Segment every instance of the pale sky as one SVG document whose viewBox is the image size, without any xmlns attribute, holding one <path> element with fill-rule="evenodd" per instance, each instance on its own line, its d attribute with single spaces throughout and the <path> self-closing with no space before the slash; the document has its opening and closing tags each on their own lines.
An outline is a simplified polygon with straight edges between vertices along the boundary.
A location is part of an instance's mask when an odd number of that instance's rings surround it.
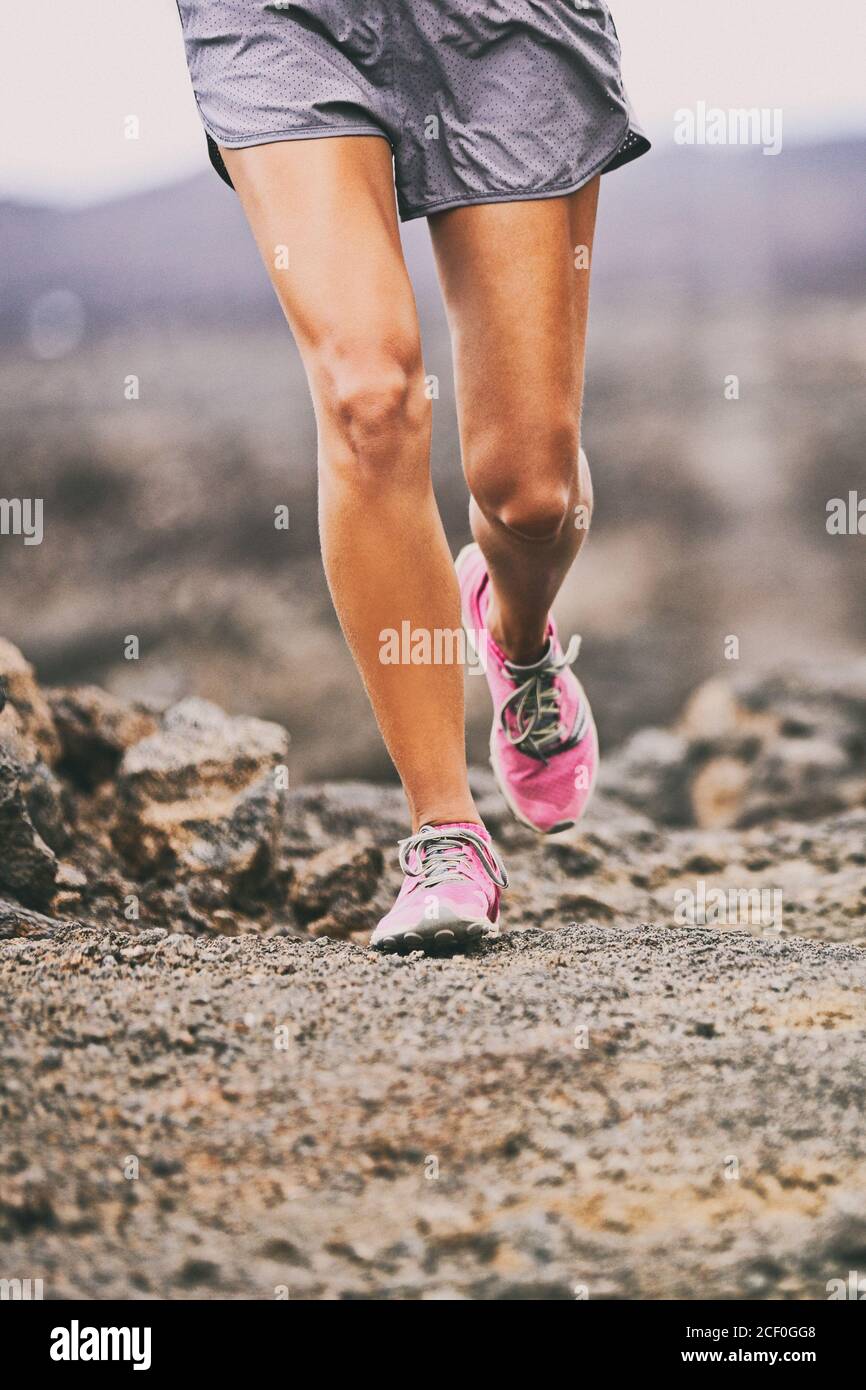
<svg viewBox="0 0 866 1390">
<path fill-rule="evenodd" d="M 179 178 L 206 166 L 203 138 L 185 67 L 175 0 L 75 0 L 72 4 L 27 0 L 20 5 L 4 4 L 0 18 L 0 198 L 89 203 Z M 610 0 L 624 49 L 624 77 L 639 114 L 658 144 L 671 140 L 674 111 L 703 101 L 712 106 L 782 108 L 786 141 L 808 141 L 835 133 L 866 133 L 866 0 L 647 0 Z M 140 139 L 124 139 L 124 119 L 131 114 L 139 118 Z"/>
</svg>

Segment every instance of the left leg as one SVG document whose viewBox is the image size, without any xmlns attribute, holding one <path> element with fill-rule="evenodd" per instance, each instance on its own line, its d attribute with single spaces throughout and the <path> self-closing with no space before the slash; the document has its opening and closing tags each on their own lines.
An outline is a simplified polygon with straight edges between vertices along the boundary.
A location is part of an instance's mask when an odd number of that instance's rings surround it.
<svg viewBox="0 0 866 1390">
<path fill-rule="evenodd" d="M 549 609 L 586 535 L 593 500 L 588 466 L 580 451 L 580 424 L 589 293 L 589 271 L 599 186 L 598 177 L 576 193 L 560 198 L 476 206 L 452 210 L 430 217 L 431 233 L 452 333 L 463 461 L 472 498 L 470 515 L 473 534 L 484 555 L 490 577 L 490 599 L 485 623 L 492 637 L 514 663 L 533 663 L 544 649 Z"/>
<path fill-rule="evenodd" d="M 463 550 L 457 564 L 464 618 L 487 657 L 487 674 L 496 712 L 491 738 L 491 763 L 505 799 L 518 819 L 541 833 L 554 833 L 574 824 L 584 812 L 594 784 L 598 755 L 596 731 L 586 696 L 570 667 L 577 652 L 577 638 L 562 651 L 549 610 L 586 534 L 592 499 L 588 465 L 580 447 L 580 420 L 588 298 L 588 258 L 592 244 L 598 188 L 597 181 L 564 198 L 463 208 L 431 217 L 434 243 L 452 330 L 463 459 L 471 494 L 470 519 L 477 545 Z"/>
</svg>

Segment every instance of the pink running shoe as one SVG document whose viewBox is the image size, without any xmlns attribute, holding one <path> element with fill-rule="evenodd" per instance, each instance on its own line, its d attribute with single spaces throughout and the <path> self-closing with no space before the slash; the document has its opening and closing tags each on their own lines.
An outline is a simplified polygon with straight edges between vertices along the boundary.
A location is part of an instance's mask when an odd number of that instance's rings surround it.
<svg viewBox="0 0 866 1390">
<path fill-rule="evenodd" d="M 406 877 L 392 910 L 377 924 L 370 945 L 387 952 L 446 951 L 498 933 L 500 890 L 507 887 L 507 876 L 484 826 L 468 823 L 450 823 L 438 826 L 424 825 L 417 833 L 399 842 L 399 863 Z"/>
<path fill-rule="evenodd" d="M 528 667 L 511 663 L 487 632 L 485 620 L 489 598 L 489 582 L 485 561 L 476 543 L 463 548 L 456 561 L 466 635 L 486 673 L 496 711 L 490 741 L 491 764 L 500 789 L 512 813 L 520 822 L 545 835 L 569 829 L 584 813 L 594 787 L 598 764 L 598 740 L 590 706 L 580 683 L 569 668 L 577 656 L 580 639 L 574 636 L 563 653 L 552 618 L 547 629 L 548 648 L 540 660 Z"/>
</svg>

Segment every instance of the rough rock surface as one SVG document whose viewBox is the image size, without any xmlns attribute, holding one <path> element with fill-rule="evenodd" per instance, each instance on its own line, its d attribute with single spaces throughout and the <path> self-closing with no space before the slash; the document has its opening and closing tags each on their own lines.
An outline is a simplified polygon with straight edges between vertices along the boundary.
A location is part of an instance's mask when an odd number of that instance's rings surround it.
<svg viewBox="0 0 866 1390">
<path fill-rule="evenodd" d="M 6 704 L 11 705 L 15 712 L 17 726 L 21 734 L 33 743 L 33 755 L 50 764 L 54 762 L 59 752 L 59 742 L 48 701 L 39 686 L 32 667 L 17 648 L 0 637 L 0 709 Z"/>
<path fill-rule="evenodd" d="M 590 1297 L 826 1297 L 826 1282 L 866 1263 L 862 1194 L 866 953 L 866 666 L 701 688 L 673 731 L 647 730 L 605 761 L 601 787 L 582 826 L 542 844 L 511 820 L 487 772 L 474 773 L 476 797 L 511 871 L 503 939 L 465 958 L 378 958 L 364 949 L 369 930 L 399 884 L 392 843 L 405 832 L 405 807 L 397 789 L 347 783 L 280 791 L 287 746 L 283 729 L 190 700 L 161 713 L 80 689 L 42 694 L 21 655 L 1 649 L 8 698 L 0 723 L 0 1274 L 45 1278 L 47 1297 L 227 1297 L 572 1298 L 585 1285 Z"/>
<path fill-rule="evenodd" d="M 86 791 L 92 791 L 100 784 L 115 774 L 126 749 L 159 730 L 157 720 L 151 711 L 137 706 L 132 706 L 94 685 L 48 691 L 49 706 L 60 743 L 60 759 L 64 774 Z"/>
<path fill-rule="evenodd" d="M 0 744 L 0 886 L 17 894 L 25 904 L 37 907 L 48 906 L 54 894 L 57 872 L 56 858 L 34 825 L 28 804 L 27 789 L 29 769 Z"/>
<path fill-rule="evenodd" d="M 127 748 L 117 774 L 118 815 L 114 841 L 129 864 L 143 871 L 174 864 L 194 873 L 226 874 L 233 880 L 253 876 L 263 881 L 269 877 L 276 855 L 284 799 L 274 772 L 285 768 L 289 738 L 278 725 L 252 718 L 231 718 L 216 706 L 199 699 L 186 699 L 167 711 L 158 730 Z"/>
<path fill-rule="evenodd" d="M 662 824 L 746 827 L 784 818 L 810 821 L 866 803 L 866 659 L 856 664 L 833 669 L 789 671 L 757 680 L 709 681 L 694 694 L 674 732 L 648 728 L 634 735 L 605 769 L 605 786 L 626 804 L 648 812 Z"/>
<path fill-rule="evenodd" d="M 471 957 L 384 959 L 349 943 L 281 939 L 195 940 L 186 935 L 75 930 L 0 946 L 3 1066 L 0 1237 L 4 1272 L 43 1277 L 47 1297 L 272 1298 L 282 1289 L 293 1298 L 573 1298 L 582 1285 L 591 1297 L 826 1297 L 826 1283 L 866 1260 L 863 1020 L 866 954 L 857 948 L 699 930 L 587 926 L 512 934 Z"/>
</svg>

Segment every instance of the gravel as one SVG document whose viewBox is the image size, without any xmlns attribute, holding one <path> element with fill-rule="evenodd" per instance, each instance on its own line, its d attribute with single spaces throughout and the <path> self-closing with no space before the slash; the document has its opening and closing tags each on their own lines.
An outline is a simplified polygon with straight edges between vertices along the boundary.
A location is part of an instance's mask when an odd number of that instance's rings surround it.
<svg viewBox="0 0 866 1390">
<path fill-rule="evenodd" d="M 0 943 L 0 1276 L 43 1278 L 46 1298 L 309 1299 L 827 1298 L 826 1282 L 866 1267 L 866 1220 L 863 1215 L 864 997 L 866 954 L 857 946 L 727 929 L 584 924 L 512 933 L 465 958 L 382 958 L 351 942 L 63 928 Z"/>
</svg>

